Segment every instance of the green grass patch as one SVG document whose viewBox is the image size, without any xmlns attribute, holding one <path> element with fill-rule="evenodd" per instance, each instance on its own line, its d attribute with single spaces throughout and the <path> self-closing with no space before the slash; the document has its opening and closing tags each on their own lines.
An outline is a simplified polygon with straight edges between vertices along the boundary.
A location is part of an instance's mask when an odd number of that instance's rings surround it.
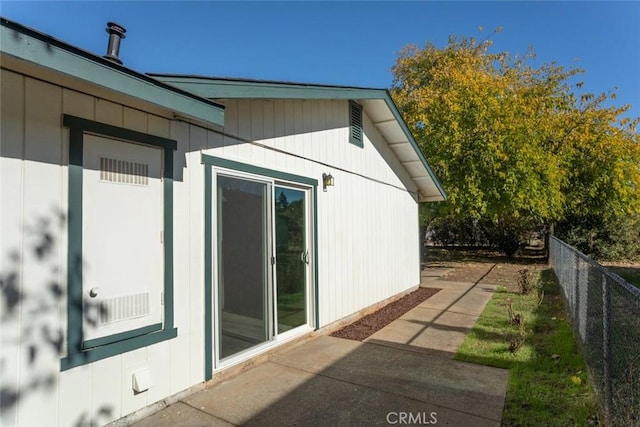
<svg viewBox="0 0 640 427">
<path fill-rule="evenodd" d="M 456 355 L 458 360 L 509 369 L 510 373 L 502 424 L 506 426 L 585 426 L 594 420 L 598 413 L 594 394 L 590 385 L 584 361 L 579 351 L 570 325 L 565 317 L 564 307 L 555 277 L 550 269 L 538 274 L 536 291 L 528 295 L 514 293 L 501 289 L 496 292 L 475 325 L 466 337 Z M 524 324 L 524 334 L 519 326 L 509 320 L 518 313 Z M 510 345 L 524 336 L 524 341 L 516 352 L 510 351 Z"/>
</svg>

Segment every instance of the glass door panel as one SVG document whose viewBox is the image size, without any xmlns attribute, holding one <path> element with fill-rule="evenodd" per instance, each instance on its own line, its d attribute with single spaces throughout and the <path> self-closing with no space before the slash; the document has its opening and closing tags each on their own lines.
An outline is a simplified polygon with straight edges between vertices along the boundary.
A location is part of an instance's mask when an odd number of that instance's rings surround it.
<svg viewBox="0 0 640 427">
<path fill-rule="evenodd" d="M 268 239 L 269 220 L 268 195 L 270 191 L 270 184 L 233 177 L 218 175 L 217 179 L 218 251 L 218 338 L 219 358 L 223 359 L 255 346 L 269 340 L 269 285 L 268 262 L 269 258 Z"/>
<path fill-rule="evenodd" d="M 307 323 L 307 273 L 310 257 L 307 244 L 306 233 L 307 228 L 306 219 L 306 192 L 302 190 L 275 186 L 275 231 L 276 271 L 277 321 L 277 332 L 282 333 Z"/>
</svg>

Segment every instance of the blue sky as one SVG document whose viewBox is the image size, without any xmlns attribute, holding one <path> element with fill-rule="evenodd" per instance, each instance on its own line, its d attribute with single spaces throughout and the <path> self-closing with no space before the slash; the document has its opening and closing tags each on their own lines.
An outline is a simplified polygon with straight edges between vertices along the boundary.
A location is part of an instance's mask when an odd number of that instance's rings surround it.
<svg viewBox="0 0 640 427">
<path fill-rule="evenodd" d="M 504 31 L 493 36 L 493 50 L 524 54 L 531 44 L 537 54 L 536 64 L 554 61 L 563 66 L 584 68 L 587 72 L 576 80 L 585 82 L 583 90 L 596 93 L 618 88 L 616 105 L 632 104 L 631 118 L 640 116 L 640 2 L 366 2 L 274 2 L 214 1 L 174 2 L 165 1 L 41 2 L 0 2 L 0 15 L 102 56 L 106 51 L 107 35 L 104 30 L 106 21 L 114 21 L 127 28 L 127 37 L 122 43 L 120 55 L 125 65 L 142 72 L 178 73 L 374 87 L 390 87 L 392 80 L 391 68 L 401 47 L 410 43 L 422 46 L 428 41 L 444 47 L 449 35 L 473 36 L 482 40 L 500 25 Z"/>
</svg>

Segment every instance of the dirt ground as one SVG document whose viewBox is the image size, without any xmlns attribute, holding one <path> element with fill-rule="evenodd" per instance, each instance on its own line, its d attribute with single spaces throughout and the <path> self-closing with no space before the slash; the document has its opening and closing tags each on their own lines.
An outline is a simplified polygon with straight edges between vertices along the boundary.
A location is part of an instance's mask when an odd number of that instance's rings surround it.
<svg viewBox="0 0 640 427">
<path fill-rule="evenodd" d="M 448 268 L 452 269 L 441 278 L 451 281 L 468 282 L 500 285 L 511 291 L 519 291 L 518 282 L 519 272 L 525 269 L 532 273 L 548 268 L 543 251 L 537 250 L 524 250 L 514 258 L 509 258 L 497 252 L 473 248 L 473 249 L 458 248 L 446 249 L 434 247 L 429 247 L 426 251 L 423 264 L 423 269 L 436 268 Z"/>
</svg>

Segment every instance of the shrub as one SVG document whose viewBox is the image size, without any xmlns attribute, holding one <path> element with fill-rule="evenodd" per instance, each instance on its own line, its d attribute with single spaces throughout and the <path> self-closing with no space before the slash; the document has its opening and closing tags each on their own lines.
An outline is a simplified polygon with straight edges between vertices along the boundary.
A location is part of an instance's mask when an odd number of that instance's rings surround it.
<svg viewBox="0 0 640 427">
<path fill-rule="evenodd" d="M 592 215 L 590 216 L 570 216 L 556 225 L 555 234 L 561 239 L 592 258 L 600 260 L 640 260 L 640 218 L 629 216 L 620 216 L 607 219 L 598 216 Z"/>
</svg>

